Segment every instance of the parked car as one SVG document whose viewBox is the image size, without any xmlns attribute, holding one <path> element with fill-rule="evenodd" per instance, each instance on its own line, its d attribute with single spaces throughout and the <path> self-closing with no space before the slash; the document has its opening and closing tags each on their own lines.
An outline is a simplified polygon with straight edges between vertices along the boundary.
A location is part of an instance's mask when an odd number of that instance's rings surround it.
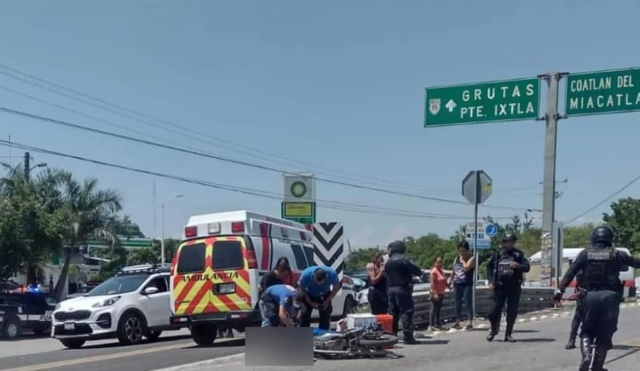
<svg viewBox="0 0 640 371">
<path fill-rule="evenodd" d="M 3 339 L 14 340 L 20 337 L 21 333 L 25 330 L 30 331 L 37 335 L 41 335 L 48 331 L 51 327 L 51 315 L 58 302 L 50 294 L 26 292 L 28 293 L 8 293 L 0 294 L 0 334 Z"/>
</svg>

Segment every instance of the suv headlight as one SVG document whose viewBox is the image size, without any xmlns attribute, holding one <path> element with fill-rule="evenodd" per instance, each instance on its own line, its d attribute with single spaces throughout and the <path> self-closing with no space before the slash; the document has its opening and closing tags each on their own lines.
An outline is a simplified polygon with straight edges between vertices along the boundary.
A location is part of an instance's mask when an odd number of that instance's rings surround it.
<svg viewBox="0 0 640 371">
<path fill-rule="evenodd" d="M 120 298 L 120 296 L 116 296 L 96 303 L 92 305 L 92 307 L 97 308 L 101 307 L 105 307 L 110 306 L 116 303 Z"/>
</svg>

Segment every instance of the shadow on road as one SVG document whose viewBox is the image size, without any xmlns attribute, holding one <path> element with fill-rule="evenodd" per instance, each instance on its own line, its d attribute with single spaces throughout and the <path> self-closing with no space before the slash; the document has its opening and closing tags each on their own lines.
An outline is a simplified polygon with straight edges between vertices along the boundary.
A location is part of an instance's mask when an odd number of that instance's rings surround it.
<svg viewBox="0 0 640 371">
<path fill-rule="evenodd" d="M 180 335 L 178 336 L 172 336 L 162 337 L 154 341 L 150 341 L 146 339 L 141 342 L 138 346 L 151 344 L 168 342 L 182 340 L 191 339 L 191 335 Z M 122 345 L 115 339 L 113 343 L 103 344 L 87 345 L 82 347 L 81 349 L 102 349 L 120 347 L 127 347 Z M 72 349 L 65 349 L 66 352 Z"/>
<path fill-rule="evenodd" d="M 614 358 L 610 359 L 606 362 L 606 364 L 610 364 L 611 363 L 630 356 L 640 352 L 640 348 L 639 346 L 619 345 L 614 345 L 613 349 L 618 350 L 628 350 L 628 352 Z"/>
<path fill-rule="evenodd" d="M 15 342 L 32 340 L 45 339 L 50 338 L 50 333 L 48 333 L 37 335 L 32 333 L 29 333 L 25 334 L 21 334 L 19 338 L 11 340 L 10 339 L 6 339 L 0 336 L 0 342 Z"/>
<path fill-rule="evenodd" d="M 521 330 L 515 330 L 512 332 L 517 333 L 538 333 L 541 331 L 537 330 L 528 329 L 525 329 Z"/>
<path fill-rule="evenodd" d="M 418 343 L 414 344 L 407 345 L 402 343 L 398 344 L 405 348 L 413 347 L 423 345 L 444 345 L 449 343 L 449 340 L 434 340 L 430 339 L 420 338 L 421 339 L 417 339 Z"/>
<path fill-rule="evenodd" d="M 537 343 L 554 342 L 558 340 L 551 338 L 525 338 L 523 339 L 517 339 L 517 342 L 520 343 Z"/>
<path fill-rule="evenodd" d="M 243 338 L 239 339 L 235 339 L 217 343 L 215 341 L 213 344 L 209 345 L 202 346 L 198 345 L 186 346 L 182 349 L 187 349 L 210 348 L 220 348 L 245 346 L 245 340 L 246 339 Z M 186 337 L 189 338 L 191 337 Z"/>
</svg>

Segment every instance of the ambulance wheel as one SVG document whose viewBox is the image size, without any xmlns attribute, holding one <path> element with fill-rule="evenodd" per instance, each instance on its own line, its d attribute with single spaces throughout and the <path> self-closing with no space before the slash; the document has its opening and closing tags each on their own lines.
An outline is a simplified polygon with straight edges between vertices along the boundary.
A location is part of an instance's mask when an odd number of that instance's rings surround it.
<svg viewBox="0 0 640 371">
<path fill-rule="evenodd" d="M 82 347 L 85 343 L 85 339 L 59 339 L 59 340 L 64 347 L 71 349 L 78 349 Z"/>
<path fill-rule="evenodd" d="M 197 345 L 202 346 L 212 345 L 216 338 L 217 334 L 217 326 L 210 324 L 199 324 L 191 326 L 191 336 L 193 340 Z"/>
</svg>

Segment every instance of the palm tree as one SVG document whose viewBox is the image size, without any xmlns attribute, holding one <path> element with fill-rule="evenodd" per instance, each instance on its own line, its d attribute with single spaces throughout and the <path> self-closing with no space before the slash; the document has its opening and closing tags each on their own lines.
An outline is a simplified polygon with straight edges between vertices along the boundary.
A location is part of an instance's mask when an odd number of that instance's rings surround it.
<svg viewBox="0 0 640 371">
<path fill-rule="evenodd" d="M 0 179 L 0 191 L 3 197 L 12 198 L 19 204 L 24 216 L 21 222 L 26 234 L 21 238 L 25 272 L 29 282 L 36 281 L 38 274 L 47 263 L 52 251 L 58 250 L 61 246 L 64 237 L 61 222 L 60 196 L 56 194 L 56 185 L 67 176 L 67 173 L 56 170 L 47 169 L 38 173 L 35 180 L 27 182 L 25 178 L 22 165 L 11 166 L 4 163 L 2 165 L 7 171 L 6 176 Z"/>
<path fill-rule="evenodd" d="M 118 240 L 114 233 L 112 228 L 116 213 L 122 209 L 121 198 L 115 190 L 108 189 L 104 190 L 98 189 L 98 179 L 87 179 L 80 183 L 68 175 L 63 186 L 65 199 L 64 205 L 68 222 L 68 237 L 64 263 L 53 294 L 60 299 L 65 288 L 72 255 L 76 248 L 86 243 L 89 238 L 101 238 L 106 240 L 113 246 L 118 245 Z"/>
</svg>

